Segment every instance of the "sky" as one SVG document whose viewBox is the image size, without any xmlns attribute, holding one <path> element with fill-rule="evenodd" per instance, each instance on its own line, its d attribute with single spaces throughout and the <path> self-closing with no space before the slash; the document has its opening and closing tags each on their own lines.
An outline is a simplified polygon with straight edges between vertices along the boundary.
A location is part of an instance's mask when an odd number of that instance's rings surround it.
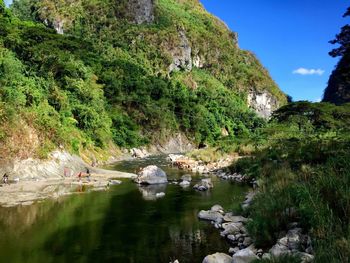
<svg viewBox="0 0 350 263">
<path fill-rule="evenodd" d="M 350 1 L 344 0 L 219 0 L 200 0 L 208 11 L 223 20 L 233 31 L 238 32 L 240 47 L 251 51 L 256 54 L 262 63 L 269 71 L 272 77 L 283 91 L 292 96 L 294 100 L 320 101 L 323 96 L 323 92 L 326 87 L 330 75 L 339 59 L 330 57 L 327 53 L 335 46 L 328 43 L 339 32 L 341 27 L 348 23 L 350 19 L 341 17 L 350 5 Z"/>
<path fill-rule="evenodd" d="M 341 27 L 350 21 L 342 17 L 350 3 L 346 0 L 219 0 L 200 0 L 209 12 L 220 18 L 229 26 L 232 31 L 238 32 L 240 47 L 251 51 L 256 54 L 262 63 L 269 71 L 272 77 L 283 91 L 297 100 L 320 101 L 331 73 L 337 63 L 338 59 L 329 57 L 328 53 L 334 46 L 328 43 L 339 32 Z M 13 0 L 5 0 L 6 4 L 10 4 Z"/>
</svg>

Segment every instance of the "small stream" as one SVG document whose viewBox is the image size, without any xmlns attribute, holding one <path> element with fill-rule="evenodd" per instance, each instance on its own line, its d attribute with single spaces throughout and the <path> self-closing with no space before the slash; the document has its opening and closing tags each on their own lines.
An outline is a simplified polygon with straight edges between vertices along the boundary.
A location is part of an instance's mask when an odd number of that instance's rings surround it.
<svg viewBox="0 0 350 263">
<path fill-rule="evenodd" d="M 178 185 L 171 184 L 146 188 L 141 188 L 130 181 L 126 180 L 120 185 L 110 187 L 107 191 L 78 194 L 54 200 L 49 200 L 29 206 L 19 206 L 11 208 L 0 208 L 0 262 L 12 263 L 37 262 L 77 262 L 166 263 L 176 259 L 183 263 L 189 262 L 193 263 L 201 262 L 205 256 L 219 251 L 227 253 L 229 246 L 210 223 L 197 220 L 197 213 L 202 209 L 209 209 L 212 205 L 219 204 L 228 210 L 236 208 L 243 199 L 247 188 L 228 181 L 221 181 L 213 176 L 214 188 L 208 192 L 196 192 L 191 187 L 184 189 Z M 127 172 L 134 172 L 141 167 L 154 164 L 165 170 L 170 180 L 178 179 L 186 172 L 170 167 L 164 155 L 145 159 L 120 162 L 109 168 Z M 165 197 L 157 199 L 154 195 L 158 192 L 165 192 Z M 193 174 L 193 184 L 200 180 L 201 176 Z"/>
</svg>

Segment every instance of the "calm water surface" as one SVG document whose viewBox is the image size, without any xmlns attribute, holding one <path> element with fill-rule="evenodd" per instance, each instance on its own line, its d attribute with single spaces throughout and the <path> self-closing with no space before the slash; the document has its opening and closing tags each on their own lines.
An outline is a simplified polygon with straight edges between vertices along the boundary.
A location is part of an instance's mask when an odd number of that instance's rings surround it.
<svg viewBox="0 0 350 263">
<path fill-rule="evenodd" d="M 32 262 L 82 262 L 165 263 L 178 259 L 181 263 L 190 262 L 201 262 L 206 255 L 219 251 L 227 252 L 229 247 L 224 239 L 220 237 L 219 232 L 210 223 L 197 220 L 197 213 L 202 209 L 208 209 L 215 204 L 220 204 L 226 209 L 234 209 L 243 199 L 246 188 L 235 184 L 213 178 L 215 188 L 210 192 L 201 193 L 195 191 L 191 188 L 185 189 L 173 184 L 158 187 L 142 188 L 127 180 L 120 185 L 112 187 L 106 191 L 74 195 L 56 200 L 49 200 L 29 206 L 20 206 L 12 208 L 0 208 L 0 262 L 8 263 L 15 262 L 21 263 Z M 164 157 L 151 157 L 146 160 L 128 161 L 121 162 L 110 168 L 128 172 L 134 172 L 139 168 L 151 164 L 155 164 L 161 167 L 167 172 L 169 179 L 178 179 L 185 172 L 169 167 Z M 166 197 L 159 199 L 155 198 L 156 192 L 166 192 Z M 194 182 L 200 180 L 200 176 L 193 176 Z"/>
</svg>

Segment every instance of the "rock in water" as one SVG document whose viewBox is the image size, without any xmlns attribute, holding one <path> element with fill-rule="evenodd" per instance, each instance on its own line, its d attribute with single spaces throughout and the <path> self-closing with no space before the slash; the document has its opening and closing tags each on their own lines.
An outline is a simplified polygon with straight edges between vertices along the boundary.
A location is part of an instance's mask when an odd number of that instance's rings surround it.
<svg viewBox="0 0 350 263">
<path fill-rule="evenodd" d="M 224 253 L 214 253 L 216 254 L 209 255 L 205 257 L 202 263 L 232 263 L 232 257 Z"/>
<path fill-rule="evenodd" d="M 163 184 L 168 182 L 166 173 L 163 170 L 156 166 L 152 165 L 144 168 L 139 172 L 137 177 L 135 180 L 136 183 L 141 184 L 149 185 L 158 184 Z"/>
<path fill-rule="evenodd" d="M 213 211 L 209 211 L 201 210 L 198 214 L 198 216 L 200 219 L 207 220 L 215 222 L 220 223 L 223 221 L 223 215 L 221 213 Z"/>
<path fill-rule="evenodd" d="M 213 188 L 213 183 L 212 183 L 210 178 L 206 178 L 208 179 L 202 179 L 200 183 L 195 185 L 193 188 L 196 190 L 203 191 L 205 191 L 209 189 Z"/>
<path fill-rule="evenodd" d="M 181 181 L 179 185 L 184 188 L 189 187 L 190 186 L 190 182 L 188 181 L 182 181 L 182 183 Z"/>
<path fill-rule="evenodd" d="M 259 258 L 251 249 L 247 248 L 242 250 L 241 250 L 235 253 L 232 258 L 233 258 L 233 263 L 249 263 L 255 260 L 259 259 Z"/>
<path fill-rule="evenodd" d="M 184 175 L 180 178 L 184 181 L 186 181 L 191 182 L 192 180 L 192 176 L 190 174 L 186 174 Z"/>
</svg>

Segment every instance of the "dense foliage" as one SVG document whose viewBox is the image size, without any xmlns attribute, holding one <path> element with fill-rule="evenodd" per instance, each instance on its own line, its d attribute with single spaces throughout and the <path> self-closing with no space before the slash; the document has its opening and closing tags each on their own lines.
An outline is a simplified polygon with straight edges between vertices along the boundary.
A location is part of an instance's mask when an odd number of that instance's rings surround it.
<svg viewBox="0 0 350 263">
<path fill-rule="evenodd" d="M 341 57 L 335 69 L 332 73 L 329 80 L 327 89 L 325 90 L 324 97 L 324 101 L 332 102 L 338 104 L 350 102 L 350 24 L 347 24 L 341 28 L 341 33 L 337 34 L 335 39 L 329 42 L 332 44 L 336 44 L 339 46 L 332 50 L 329 54 L 333 57 Z M 347 11 L 344 15 L 344 17 L 350 17 L 350 6 Z"/>
<path fill-rule="evenodd" d="M 257 147 L 253 158 L 243 158 L 231 168 L 258 179 L 259 185 L 259 193 L 248 213 L 253 220 L 248 224 L 249 232 L 255 237 L 257 246 L 269 247 L 274 244 L 279 237 L 279 233 L 287 228 L 288 223 L 299 222 L 304 230 L 311 234 L 316 257 L 314 262 L 348 262 L 350 258 L 350 167 L 349 163 L 350 157 L 350 103 L 341 106 L 325 103 L 316 103 L 298 102 L 286 106 L 275 112 L 274 117 L 267 127 L 263 129 L 261 141 L 256 143 Z"/>
<path fill-rule="evenodd" d="M 157 21 L 149 25 L 136 25 L 128 21 L 122 2 L 116 5 L 114 1 L 59 1 L 55 4 L 51 1 L 19 0 L 14 2 L 11 10 L 5 8 L 1 0 L 0 27 L 0 104 L 2 123 L 0 130 L 2 148 L 12 152 L 7 158 L 25 151 L 26 144 L 20 142 L 31 136 L 36 138 L 36 143 L 28 146 L 29 152 L 22 157 L 35 153 L 42 157 L 59 145 L 76 152 L 83 149 L 104 148 L 112 142 L 121 147 L 133 147 L 161 141 L 175 133 L 183 132 L 195 143 L 214 144 L 222 138 L 223 130 L 228 133 L 231 140 L 252 136 L 256 128 L 264 125 L 264 121 L 258 118 L 245 104 L 247 87 L 269 90 L 284 102 L 285 98 L 265 70 L 250 52 L 239 50 L 233 43 L 231 33 L 222 23 L 210 15 L 194 0 L 193 5 L 181 1 L 159 0 L 157 6 Z M 207 66 L 189 71 L 182 70 L 169 74 L 169 48 L 179 45 L 178 32 L 179 27 L 186 31 L 190 40 L 198 46 Z M 58 34 L 52 28 L 59 19 L 63 20 L 65 34 Z M 15 151 L 8 146 L 15 141 L 22 146 Z"/>
</svg>

